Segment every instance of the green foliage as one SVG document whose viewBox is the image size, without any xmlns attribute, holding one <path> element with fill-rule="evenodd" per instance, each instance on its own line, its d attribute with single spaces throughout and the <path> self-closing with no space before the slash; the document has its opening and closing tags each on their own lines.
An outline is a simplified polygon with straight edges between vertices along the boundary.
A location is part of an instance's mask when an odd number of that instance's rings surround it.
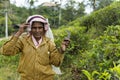
<svg viewBox="0 0 120 80">
<path fill-rule="evenodd" d="M 86 49 L 87 45 L 86 47 L 87 43 L 88 39 L 89 40 L 87 35 L 85 35 L 85 29 L 86 31 L 85 27 L 78 27 L 74 26 L 73 28 L 73 26 L 67 27 L 63 26 L 63 27 L 53 30 L 54 35 L 55 39 L 55 41 L 58 45 L 59 44 L 61 43 L 61 39 L 63 39 L 67 36 L 67 32 L 65 31 L 70 31 L 71 33 L 71 39 L 70 37 L 71 41 L 71 46 L 70 44 L 71 48 L 69 48 L 71 54 L 77 54 L 78 50 L 85 49 Z"/>
<path fill-rule="evenodd" d="M 68 80 L 74 79 L 78 79 L 81 77 L 77 76 L 75 76 L 80 74 L 79 73 L 79 71 L 75 70 L 77 69 L 75 68 L 77 67 L 72 65 L 78 65 L 79 63 L 80 52 L 81 50 L 85 51 L 83 50 L 87 49 L 88 45 L 87 47 L 89 41 L 89 37 L 88 34 L 87 36 L 85 32 L 86 28 L 84 27 L 71 26 L 67 27 L 65 26 L 63 26 L 57 29 L 54 29 L 53 31 L 55 39 L 55 43 L 58 45 L 60 45 L 61 42 L 64 38 L 65 37 L 67 36 L 67 32 L 65 31 L 70 31 L 71 33 L 71 42 L 70 46 L 69 46 L 67 51 L 65 52 L 66 54 L 61 68 L 62 68 L 65 73 L 68 74 L 69 71 L 70 70 L 73 72 L 71 73 L 69 73 L 69 75 L 64 75 L 62 76 L 67 77 L 66 79 L 68 78 Z M 70 67 L 73 66 L 73 68 L 68 69 L 70 68 L 68 67 Z M 75 73 L 75 74 L 76 75 L 74 75 L 71 74 L 73 73 Z M 71 78 L 70 74 L 71 75 L 73 76 Z M 78 74 L 77 75 L 76 72 L 77 71 Z M 66 76 L 69 76 L 69 79 L 68 77 Z"/>
<path fill-rule="evenodd" d="M 109 5 L 116 0 L 95 0 L 97 1 L 96 4 L 97 2 L 96 6 L 97 5 L 95 9 L 96 10 L 103 8 Z"/>
<path fill-rule="evenodd" d="M 85 27 L 65 27 L 59 28 L 59 29 L 54 31 L 56 41 L 54 42 L 58 43 L 66 36 L 66 32 L 64 35 L 65 30 L 67 30 L 71 31 L 71 44 L 66 53 L 64 61 L 62 66 L 62 70 L 66 73 L 69 73 L 69 75 L 64 74 L 64 75 L 61 76 L 65 78 L 64 79 L 69 76 L 67 79 L 80 80 L 78 79 L 85 80 L 83 79 L 94 80 L 99 80 L 97 79 L 104 80 L 115 80 L 119 79 L 119 73 L 115 71 L 116 67 L 113 64 L 114 61 L 117 65 L 118 64 L 120 56 L 120 40 L 119 42 L 120 36 L 119 38 L 120 32 L 120 26 L 118 25 L 114 26 L 109 26 L 106 31 L 104 31 L 103 35 L 100 36 L 96 38 L 92 39 L 91 38 L 91 34 L 85 33 Z M 64 78 L 58 78 L 62 80 Z M 119 70 L 119 69 L 120 68 L 116 69 Z M 70 77 L 71 75 L 73 77 Z M 81 33 L 76 33 L 79 32 Z M 86 39 L 83 39 L 84 38 Z"/>
<path fill-rule="evenodd" d="M 71 22 L 70 21 L 68 25 L 67 23 L 67 26 L 79 26 L 80 25 L 80 21 L 79 23 L 80 19 L 78 17 L 77 19 Z"/>
<path fill-rule="evenodd" d="M 5 18 L 1 17 L 0 20 L 0 37 L 4 37 L 5 35 Z M 11 26 L 10 26 L 12 22 L 11 23 L 10 19 L 8 19 L 8 24 L 9 34 L 9 36 L 12 31 L 13 31 Z"/>
<path fill-rule="evenodd" d="M 97 29 L 101 29 L 101 31 L 99 32 L 103 33 L 103 32 L 106 28 L 107 26 L 112 25 L 116 25 L 120 24 L 120 9 L 119 11 L 120 7 L 120 2 L 116 2 L 112 4 L 111 5 L 99 10 L 92 13 L 88 15 L 81 18 L 79 22 L 80 22 L 80 25 L 88 27 L 86 28 L 89 29 L 92 27 L 95 27 Z"/>
<path fill-rule="evenodd" d="M 76 19 L 76 18 L 83 17 L 81 16 L 85 15 L 85 6 L 83 2 L 79 3 L 78 3 L 74 0 L 67 0 L 69 1 L 65 4 L 65 8 L 62 9 L 62 13 L 65 13 L 63 14 L 62 14 L 62 18 L 61 23 L 62 25 L 66 25 L 70 22 Z M 76 8 L 75 9 L 75 7 L 76 7 Z"/>
<path fill-rule="evenodd" d="M 99 75 L 99 72 L 95 71 L 94 71 L 91 73 L 90 73 L 86 70 L 82 70 L 83 73 L 87 76 L 88 80 L 94 80 L 94 77 L 96 74 Z"/>
<path fill-rule="evenodd" d="M 19 55 L 13 56 L 8 56 L 0 55 L 0 80 L 17 80 L 19 77 L 19 75 L 16 70 L 17 68 L 19 57 Z M 0 40 L 0 47 L 7 41 L 9 40 L 7 39 L 4 39 Z"/>
<path fill-rule="evenodd" d="M 114 67 L 113 62 L 113 61 L 117 64 L 119 60 L 120 56 L 119 54 L 120 52 L 120 43 L 118 35 L 120 30 L 120 26 L 109 26 L 105 32 L 104 31 L 104 35 L 102 35 L 99 37 L 90 41 L 89 44 L 90 47 L 91 45 L 91 48 L 87 50 L 83 53 L 82 53 L 79 65 L 78 64 L 78 68 L 80 65 L 80 67 L 84 67 L 85 70 L 90 71 L 89 75 L 92 72 L 97 70 L 98 73 L 99 71 L 99 75 L 95 76 L 94 75 L 94 80 L 98 79 L 109 80 L 113 79 L 116 74 L 111 74 L 109 68 L 110 68 Z M 84 75 L 85 73 L 87 77 L 87 75 L 85 72 Z"/>
<path fill-rule="evenodd" d="M 87 3 L 92 7 L 94 11 L 97 10 L 98 10 L 107 6 L 111 4 L 114 0 L 88 0 L 88 2 Z"/>
<path fill-rule="evenodd" d="M 84 39 L 83 41 L 80 35 L 75 38 L 76 37 L 72 37 L 76 35 L 75 32 L 75 31 L 79 30 L 80 33 L 81 31 L 80 30 L 83 29 L 83 31 L 84 32 L 79 34 L 86 36 L 87 38 L 91 38 L 88 34 L 84 34 L 85 27 L 84 30 L 83 28 L 84 27 L 77 28 L 79 27 L 64 27 L 64 29 L 62 32 L 62 28 L 58 29 L 56 33 L 55 31 L 56 36 L 58 36 L 62 35 L 62 39 L 63 38 L 65 34 L 64 33 L 66 29 L 68 29 L 66 30 L 72 29 L 72 34 L 71 41 L 72 39 L 70 47 L 66 53 L 64 61 L 62 67 L 62 69 L 66 74 L 61 75 L 59 78 L 60 80 L 64 80 L 66 76 L 67 77 L 69 77 L 66 79 L 71 80 L 90 80 L 118 80 L 120 78 L 119 73 L 119 66 L 116 66 L 114 64 L 115 64 L 118 65 L 120 64 L 119 57 L 120 59 L 120 40 L 119 42 L 120 36 L 119 38 L 120 32 L 120 26 L 118 25 L 114 26 L 109 26 L 106 31 L 104 31 L 103 35 L 102 35 L 97 38 L 91 39 L 87 41 L 85 39 L 85 42 L 88 42 L 85 47 L 84 49 L 82 45 L 82 41 L 84 44 Z M 78 47 L 82 46 L 82 48 L 73 49 L 76 48 L 73 46 L 78 45 L 80 46 Z M 80 40 L 78 41 L 77 42 L 77 37 Z M 59 33 L 63 33 L 61 34 L 57 34 L 57 32 Z M 65 75 L 68 73 L 70 75 Z M 64 77 L 64 79 L 62 78 L 60 77 Z M 59 43 L 59 40 L 58 41 Z"/>
<path fill-rule="evenodd" d="M 115 76 L 119 79 L 120 79 L 120 64 L 117 65 L 117 67 L 115 63 L 114 62 L 114 67 L 109 69 L 111 70 L 110 71 L 113 73 L 114 73 Z"/>
</svg>

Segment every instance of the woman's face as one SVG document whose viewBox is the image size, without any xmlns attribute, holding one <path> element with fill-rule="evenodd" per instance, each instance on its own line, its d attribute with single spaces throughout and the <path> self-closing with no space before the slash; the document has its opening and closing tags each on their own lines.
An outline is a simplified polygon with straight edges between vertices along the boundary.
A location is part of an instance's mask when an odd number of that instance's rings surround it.
<svg viewBox="0 0 120 80">
<path fill-rule="evenodd" d="M 44 25 L 43 23 L 39 22 L 33 22 L 32 25 L 31 29 L 31 33 L 37 41 L 38 40 L 42 37 L 40 36 L 43 36 L 45 34 Z"/>
</svg>

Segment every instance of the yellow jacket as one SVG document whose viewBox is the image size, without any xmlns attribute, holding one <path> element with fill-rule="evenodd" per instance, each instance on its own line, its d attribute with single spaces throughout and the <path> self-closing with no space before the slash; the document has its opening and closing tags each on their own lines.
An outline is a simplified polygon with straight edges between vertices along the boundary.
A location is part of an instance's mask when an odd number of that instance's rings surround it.
<svg viewBox="0 0 120 80">
<path fill-rule="evenodd" d="M 18 38 L 14 36 L 7 42 L 3 45 L 1 49 L 1 53 L 4 55 L 14 55 L 21 52 L 21 54 L 18 68 L 18 72 L 19 72 L 21 76 L 21 80 L 53 80 L 54 75 L 55 73 L 52 69 L 51 65 L 60 66 L 60 65 L 62 62 L 64 55 L 65 54 L 63 54 L 58 50 L 53 42 L 49 39 L 45 37 L 43 37 L 43 41 L 42 42 L 38 48 L 36 48 L 32 40 L 31 36 L 28 37 L 27 35 L 23 35 L 19 38 Z M 49 51 L 49 55 L 48 53 Z"/>
</svg>

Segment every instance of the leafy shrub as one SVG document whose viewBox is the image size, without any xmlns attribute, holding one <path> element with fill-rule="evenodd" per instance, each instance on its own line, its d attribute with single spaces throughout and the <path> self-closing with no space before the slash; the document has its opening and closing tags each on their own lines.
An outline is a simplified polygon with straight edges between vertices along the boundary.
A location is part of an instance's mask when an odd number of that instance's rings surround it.
<svg viewBox="0 0 120 80">
<path fill-rule="evenodd" d="M 115 75 L 117 74 L 115 74 L 112 72 L 111 72 L 110 68 L 113 68 L 113 71 L 115 66 L 113 65 L 113 61 L 116 65 L 120 64 L 120 63 L 117 62 L 119 62 L 120 54 L 119 55 L 120 51 L 120 43 L 119 38 L 120 26 L 109 26 L 105 32 L 104 31 L 104 35 L 102 35 L 99 37 L 90 41 L 89 44 L 90 47 L 91 45 L 91 49 L 85 51 L 81 56 L 80 63 L 79 62 L 80 66 L 79 64 L 78 67 L 82 67 L 85 71 L 83 72 L 88 71 L 90 75 L 91 74 L 92 74 L 93 71 L 97 71 L 99 74 L 93 77 L 92 75 L 92 78 L 95 78 L 93 80 L 101 79 L 106 80 L 118 80 L 119 78 L 120 77 L 116 78 Z M 84 74 L 87 76 L 85 72 Z"/>
<path fill-rule="evenodd" d="M 88 45 L 87 47 L 90 37 L 89 39 L 89 35 L 87 35 L 85 31 L 87 29 L 84 27 L 70 26 L 68 27 L 64 26 L 60 28 L 56 30 L 57 29 L 53 30 L 53 31 L 55 39 L 55 43 L 58 45 L 60 45 L 61 42 L 64 38 L 65 37 L 67 36 L 67 32 L 65 31 L 70 31 L 71 33 L 71 42 L 70 46 L 69 46 L 67 51 L 66 52 L 66 53 L 63 63 L 61 67 L 63 71 L 64 74 L 62 75 L 61 80 L 67 80 L 78 79 L 79 77 L 80 76 L 76 76 L 78 72 L 75 72 L 78 70 L 74 70 L 77 68 L 74 66 L 73 65 L 79 64 L 79 60 L 78 62 L 80 56 L 78 55 L 82 54 L 80 52 L 82 49 L 83 51 L 87 49 Z"/>
<path fill-rule="evenodd" d="M 106 31 L 104 31 L 103 35 L 100 36 L 96 38 L 92 39 L 91 40 L 89 35 L 88 37 L 88 34 L 80 33 L 85 37 L 89 38 L 86 42 L 88 42 L 85 47 L 87 47 L 84 49 L 83 47 L 74 50 L 74 45 L 76 44 L 80 46 L 78 47 L 82 46 L 80 40 L 83 38 L 79 38 L 79 41 L 77 41 L 77 38 L 82 36 L 80 36 L 80 35 L 75 38 L 75 37 L 72 38 L 71 46 L 70 47 L 66 53 L 64 61 L 62 66 L 63 74 L 58 78 L 61 80 L 119 80 L 119 66 L 118 66 L 120 63 L 119 59 L 120 57 L 120 40 L 119 42 L 120 36 L 119 38 L 120 32 L 120 26 L 118 25 L 114 26 L 109 26 Z M 78 30 L 80 32 L 82 28 L 74 27 L 74 30 Z M 57 32 L 61 31 L 62 33 L 62 29 L 59 29 Z M 66 28 L 68 29 L 72 29 L 73 27 Z M 74 54 L 71 54 L 72 51 Z M 72 34 L 74 34 L 74 31 L 73 32 Z M 58 35 L 59 37 L 59 34 L 55 34 Z M 74 53 L 75 50 L 76 53 Z M 116 66 L 114 65 L 115 63 L 116 65 Z M 83 31 L 84 33 L 84 28 Z M 75 35 L 71 35 L 73 36 Z M 84 39 L 83 42 L 84 43 Z M 70 49 L 71 51 L 69 51 Z"/>
<path fill-rule="evenodd" d="M 114 25 L 119 25 L 120 23 L 120 2 L 114 2 L 114 3 L 109 6 L 108 6 L 104 8 L 94 12 L 86 16 L 83 16 L 79 21 L 81 26 L 86 26 L 88 30 L 89 29 L 92 27 L 95 27 L 97 30 L 102 29 L 100 30 L 105 30 L 107 26 Z"/>
</svg>

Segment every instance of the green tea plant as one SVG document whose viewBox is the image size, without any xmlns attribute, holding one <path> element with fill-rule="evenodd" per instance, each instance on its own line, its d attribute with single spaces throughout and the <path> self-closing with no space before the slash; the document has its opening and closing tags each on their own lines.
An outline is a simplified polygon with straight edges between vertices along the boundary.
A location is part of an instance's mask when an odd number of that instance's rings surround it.
<svg viewBox="0 0 120 80">
<path fill-rule="evenodd" d="M 17 80 L 19 78 L 19 74 L 17 72 L 17 68 L 19 57 L 19 55 L 13 56 L 8 56 L 0 55 L 0 80 Z M 5 43 L 8 39 L 2 39 L 0 42 L 0 47 Z"/>
<path fill-rule="evenodd" d="M 118 25 L 114 26 L 109 26 L 105 32 L 104 33 L 104 34 L 99 37 L 95 39 L 93 39 L 89 42 L 89 46 L 91 46 L 91 49 L 87 50 L 82 54 L 82 58 L 80 60 L 80 64 L 83 64 L 82 66 L 84 66 L 83 69 L 84 67 L 83 73 L 87 76 L 89 80 L 91 79 L 92 80 L 118 80 L 120 77 L 120 76 L 118 76 L 119 73 L 117 71 L 115 74 L 111 73 L 111 71 L 112 70 L 112 71 L 116 71 L 116 67 L 114 66 L 113 61 L 115 64 L 119 64 L 118 63 L 120 56 L 120 42 L 119 40 L 120 36 L 119 38 L 120 32 L 120 26 Z M 92 77 L 88 76 L 88 72 L 90 76 L 91 75 L 93 74 L 91 73 L 95 71 L 96 71 L 100 74 L 98 75 L 93 77 L 92 75 Z M 117 68 L 119 72 L 119 67 L 117 67 Z M 115 78 L 117 72 L 117 79 L 116 76 Z M 112 69 L 110 71 L 110 68 L 112 68 Z M 84 61 L 84 64 L 83 63 Z"/>
</svg>

